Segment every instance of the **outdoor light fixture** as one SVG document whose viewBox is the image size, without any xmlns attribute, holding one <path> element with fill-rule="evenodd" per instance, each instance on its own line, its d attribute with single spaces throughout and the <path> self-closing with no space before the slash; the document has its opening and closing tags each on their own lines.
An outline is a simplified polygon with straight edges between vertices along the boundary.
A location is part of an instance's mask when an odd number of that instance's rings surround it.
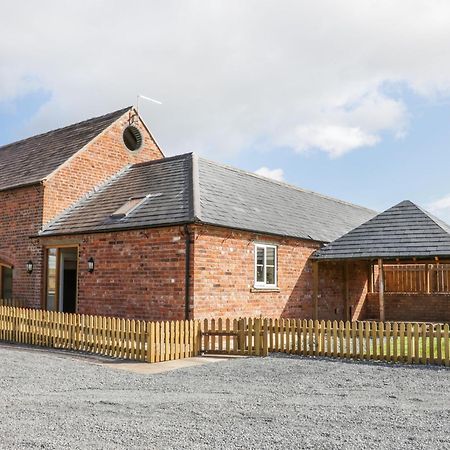
<svg viewBox="0 0 450 450">
<path fill-rule="evenodd" d="M 94 260 L 91 256 L 88 261 L 88 272 L 91 273 L 94 271 L 94 267 L 95 265 Z"/>
<path fill-rule="evenodd" d="M 33 271 L 33 263 L 30 259 L 26 264 L 26 269 L 28 274 L 31 274 Z"/>
</svg>

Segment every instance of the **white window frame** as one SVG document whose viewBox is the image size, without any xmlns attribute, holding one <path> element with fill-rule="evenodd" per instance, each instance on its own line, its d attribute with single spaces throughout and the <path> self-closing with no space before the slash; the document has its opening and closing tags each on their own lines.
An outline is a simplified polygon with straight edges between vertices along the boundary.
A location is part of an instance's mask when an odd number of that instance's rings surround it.
<svg viewBox="0 0 450 450">
<path fill-rule="evenodd" d="M 255 243 L 254 254 L 254 288 L 277 288 L 278 284 L 278 257 L 277 253 L 278 247 L 275 245 L 267 244 Z M 267 284 L 267 269 L 266 271 L 267 264 L 267 251 L 268 247 L 274 249 L 274 255 L 275 253 L 274 262 L 274 274 L 275 284 Z M 264 281 L 262 282 L 257 280 L 257 259 L 258 249 L 264 249 L 264 263 L 263 267 Z"/>
</svg>

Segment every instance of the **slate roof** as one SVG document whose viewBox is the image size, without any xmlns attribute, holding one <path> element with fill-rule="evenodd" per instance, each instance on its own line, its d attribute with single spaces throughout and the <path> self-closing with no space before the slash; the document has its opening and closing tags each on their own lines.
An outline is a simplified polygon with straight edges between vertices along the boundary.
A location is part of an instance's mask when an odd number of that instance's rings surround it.
<svg viewBox="0 0 450 450">
<path fill-rule="evenodd" d="M 360 259 L 371 259 L 380 258 L 391 259 L 402 258 L 406 259 L 414 257 L 423 258 L 446 257 L 450 256 L 450 227 L 443 222 L 410 201 L 406 200 L 379 214 L 375 217 L 317 251 L 313 256 L 319 260 Z"/>
<path fill-rule="evenodd" d="M 101 116 L 12 143 L 0 147 L 0 191 L 25 185 L 35 184 L 45 179 L 62 164 L 131 108 L 127 107 L 123 109 Z"/>
<path fill-rule="evenodd" d="M 127 168 L 114 179 L 75 205 L 47 226 L 40 235 L 80 233 L 120 229 L 153 227 L 166 225 L 197 222 L 243 230 L 328 242 L 337 238 L 375 215 L 374 211 L 337 200 L 240 170 L 208 161 L 191 153 L 135 165 Z M 132 197 L 151 194 L 143 203 L 122 220 L 112 220 L 111 215 Z"/>
<path fill-rule="evenodd" d="M 192 187 L 190 173 L 191 159 L 187 157 L 181 158 L 167 158 L 153 162 L 136 164 L 127 168 L 99 189 L 76 204 L 48 225 L 42 235 L 53 234 L 63 234 L 102 231 L 121 229 L 150 227 L 190 222 L 192 215 L 192 208 L 190 191 Z M 143 203 L 124 218 L 119 220 L 111 220 L 111 215 L 131 198 L 149 196 Z"/>
<path fill-rule="evenodd" d="M 274 181 L 254 174 L 199 158 L 198 166 L 199 190 L 201 209 L 201 220 L 206 223 L 287 236 L 309 239 L 317 241 L 330 242 L 375 215 L 374 211 L 331 198 L 284 183 Z"/>
</svg>

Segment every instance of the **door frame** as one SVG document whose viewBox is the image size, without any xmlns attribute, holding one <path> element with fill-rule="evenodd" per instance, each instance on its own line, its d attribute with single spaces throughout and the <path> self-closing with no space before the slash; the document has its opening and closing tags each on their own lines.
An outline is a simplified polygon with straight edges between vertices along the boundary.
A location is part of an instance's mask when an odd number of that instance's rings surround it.
<svg viewBox="0 0 450 450">
<path fill-rule="evenodd" d="M 43 257 L 44 261 L 43 268 L 43 289 L 41 297 L 41 308 L 45 310 L 47 309 L 47 292 L 48 276 L 47 278 L 48 270 L 48 249 L 56 249 L 56 276 L 55 299 L 55 304 L 57 307 L 58 313 L 59 312 L 60 289 L 60 283 L 61 249 L 65 249 L 69 248 L 76 249 L 77 257 L 77 261 L 76 265 L 77 269 L 75 298 L 75 311 L 78 311 L 78 293 L 79 271 L 80 266 L 79 263 L 79 244 L 58 244 L 50 245 L 51 244 L 43 246 Z"/>
<path fill-rule="evenodd" d="M 4 289 L 3 282 L 3 273 L 4 269 L 8 269 L 13 270 L 13 266 L 11 265 L 9 265 L 0 261 L 0 300 L 6 300 L 6 297 L 5 299 L 1 298 L 3 297 L 3 287 Z M 14 288 L 12 287 L 12 296 L 14 295 L 13 290 Z M 14 278 L 12 281 L 12 285 L 13 285 L 14 281 Z M 12 299 L 7 299 L 10 300 Z"/>
</svg>

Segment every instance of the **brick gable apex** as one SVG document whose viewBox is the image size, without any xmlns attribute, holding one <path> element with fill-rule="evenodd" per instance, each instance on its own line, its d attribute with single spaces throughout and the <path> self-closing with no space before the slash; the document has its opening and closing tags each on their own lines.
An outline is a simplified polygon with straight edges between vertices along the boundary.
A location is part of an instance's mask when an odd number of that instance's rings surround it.
<svg viewBox="0 0 450 450">
<path fill-rule="evenodd" d="M 135 109 L 131 107 L 125 111 L 100 133 L 91 140 L 81 149 L 75 153 L 66 161 L 55 169 L 44 181 L 43 225 L 84 197 L 88 193 L 99 186 L 129 165 L 165 158 L 162 151 L 144 122 Z M 132 119 L 132 125 L 138 128 L 144 138 L 141 148 L 134 152 L 127 149 L 123 141 L 123 131 L 130 123 Z"/>
</svg>

